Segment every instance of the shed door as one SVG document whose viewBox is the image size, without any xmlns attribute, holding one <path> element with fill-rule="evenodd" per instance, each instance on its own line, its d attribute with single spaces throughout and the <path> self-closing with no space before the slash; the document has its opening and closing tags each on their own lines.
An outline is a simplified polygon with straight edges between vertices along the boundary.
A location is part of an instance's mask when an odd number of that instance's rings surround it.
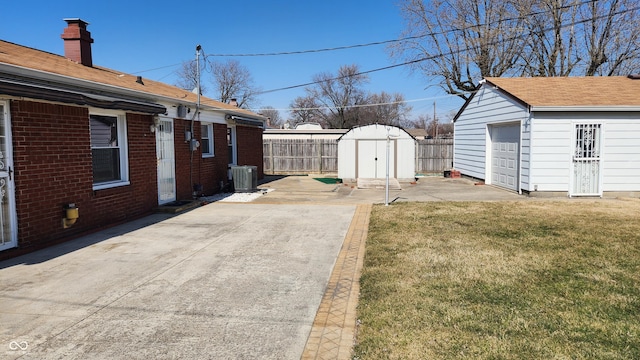
<svg viewBox="0 0 640 360">
<path fill-rule="evenodd" d="M 172 202 L 176 200 L 175 160 L 173 122 L 171 119 L 160 118 L 158 129 L 156 131 L 157 172 L 158 174 L 158 202 L 160 205 Z"/>
<path fill-rule="evenodd" d="M 492 174 L 491 178 L 492 184 L 498 186 L 517 191 L 518 189 L 518 176 L 520 129 L 519 124 L 504 126 L 494 126 L 491 128 L 492 156 L 491 168 Z"/>
<path fill-rule="evenodd" d="M 386 178 L 386 169 L 387 165 L 386 161 L 387 147 L 387 140 L 357 140 L 357 172 L 356 177 L 361 178 Z M 395 179 L 395 141 L 392 140 L 389 147 L 389 176 Z"/>
</svg>

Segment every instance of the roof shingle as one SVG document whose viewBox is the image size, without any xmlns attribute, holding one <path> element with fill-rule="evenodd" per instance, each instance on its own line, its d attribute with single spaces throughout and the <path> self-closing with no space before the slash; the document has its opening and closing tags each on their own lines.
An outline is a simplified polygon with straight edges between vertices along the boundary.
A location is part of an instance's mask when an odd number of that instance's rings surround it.
<svg viewBox="0 0 640 360">
<path fill-rule="evenodd" d="M 143 79 L 144 85 L 136 82 L 137 76 L 98 66 L 86 66 L 68 59 L 63 56 L 31 48 L 0 40 L 0 63 L 3 63 L 20 67 L 59 75 L 136 91 L 186 102 L 197 103 L 197 94 L 160 82 L 147 79 Z M 200 104 L 250 115 L 256 117 L 255 113 L 218 101 L 202 96 Z"/>
<path fill-rule="evenodd" d="M 494 85 L 518 99 L 531 106 L 555 106 L 559 107 L 582 106 L 607 107 L 628 106 L 640 106 L 640 80 L 621 76 L 604 77 L 598 76 L 590 77 L 544 77 L 522 78 L 486 78 L 487 82 Z"/>
</svg>

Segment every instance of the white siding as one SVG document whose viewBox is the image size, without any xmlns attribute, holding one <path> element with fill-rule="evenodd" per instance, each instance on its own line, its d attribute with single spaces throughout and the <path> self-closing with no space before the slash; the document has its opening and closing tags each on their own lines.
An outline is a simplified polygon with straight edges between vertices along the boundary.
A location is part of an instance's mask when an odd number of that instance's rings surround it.
<svg viewBox="0 0 640 360">
<path fill-rule="evenodd" d="M 530 185 L 527 190 L 547 191 L 564 192 L 569 192 L 570 173 L 572 166 L 572 141 L 573 126 L 571 113 L 546 113 L 536 112 L 532 121 L 530 177 Z"/>
<path fill-rule="evenodd" d="M 344 179 L 356 179 L 356 160 L 357 156 L 356 147 L 356 140 L 351 138 L 349 139 L 341 139 L 338 143 L 338 177 Z"/>
<path fill-rule="evenodd" d="M 609 119 L 605 122 L 604 129 L 604 148 L 602 153 L 603 191 L 640 191 L 640 113 L 615 113 L 609 115 Z"/>
<path fill-rule="evenodd" d="M 454 124 L 454 169 L 459 170 L 462 174 L 489 181 L 490 175 L 487 169 L 487 124 L 493 124 L 505 122 L 524 121 L 528 115 L 524 106 L 509 98 L 489 86 L 483 85 L 479 91 L 468 104 Z"/>
<path fill-rule="evenodd" d="M 538 191 L 569 191 L 573 164 L 573 131 L 576 123 L 603 123 L 603 146 L 601 155 L 602 187 L 603 192 L 620 191 L 640 191 L 640 114 L 636 113 L 611 112 L 605 113 L 566 112 L 536 112 L 533 122 L 532 157 L 531 171 L 532 175 L 530 191 L 537 185 Z"/>
</svg>

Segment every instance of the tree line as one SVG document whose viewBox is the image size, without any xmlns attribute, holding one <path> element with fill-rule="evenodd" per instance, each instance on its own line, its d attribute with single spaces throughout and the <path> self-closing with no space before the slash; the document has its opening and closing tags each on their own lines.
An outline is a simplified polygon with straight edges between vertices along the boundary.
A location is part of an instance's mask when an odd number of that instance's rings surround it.
<svg viewBox="0 0 640 360">
<path fill-rule="evenodd" d="M 412 68 L 429 79 L 437 79 L 446 92 L 467 99 L 479 86 L 479 81 L 484 77 L 589 76 L 627 75 L 640 69 L 640 0 L 402 0 L 399 7 L 406 23 L 401 37 L 406 40 L 395 43 L 391 49 L 393 58 L 411 63 Z"/>
</svg>

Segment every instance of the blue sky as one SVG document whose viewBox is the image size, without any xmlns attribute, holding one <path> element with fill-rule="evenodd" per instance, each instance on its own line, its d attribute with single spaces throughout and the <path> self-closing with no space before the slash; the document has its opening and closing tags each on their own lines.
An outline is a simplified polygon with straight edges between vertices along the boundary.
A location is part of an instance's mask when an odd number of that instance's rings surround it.
<svg viewBox="0 0 640 360">
<path fill-rule="evenodd" d="M 0 39 L 58 54 L 63 54 L 63 42 L 60 37 L 65 26 L 64 18 L 80 18 L 89 23 L 88 29 L 94 40 L 92 48 L 94 64 L 172 84 L 176 82 L 175 73 L 181 62 L 195 59 L 195 46 L 200 44 L 205 54 L 238 54 L 283 52 L 329 48 L 396 39 L 400 36 L 404 25 L 395 1 L 370 1 L 328 0 L 316 1 L 284 0 L 196 1 L 192 0 L 174 1 L 161 0 L 152 2 L 131 0 L 91 1 L 68 0 L 61 2 L 40 0 L 36 1 L 12 1 L 4 5 L 0 15 Z M 323 72 L 336 73 L 341 65 L 356 64 L 364 71 L 385 67 L 394 64 L 383 44 L 346 50 L 305 54 L 262 57 L 243 57 L 235 58 L 250 70 L 256 85 L 266 91 L 311 82 L 313 75 Z M 418 74 L 411 74 L 406 66 L 369 74 L 368 92 L 402 93 L 413 108 L 413 115 L 433 114 L 433 102 L 437 102 L 438 116 L 457 110 L 463 104 L 459 98 L 447 96 L 434 82 L 430 83 Z M 286 109 L 295 97 L 304 95 L 303 88 L 266 93 L 260 96 L 260 106 L 271 106 L 277 109 Z M 203 73 L 203 82 L 207 82 L 208 73 Z M 280 111 L 283 117 L 288 117 L 287 111 Z"/>
</svg>

